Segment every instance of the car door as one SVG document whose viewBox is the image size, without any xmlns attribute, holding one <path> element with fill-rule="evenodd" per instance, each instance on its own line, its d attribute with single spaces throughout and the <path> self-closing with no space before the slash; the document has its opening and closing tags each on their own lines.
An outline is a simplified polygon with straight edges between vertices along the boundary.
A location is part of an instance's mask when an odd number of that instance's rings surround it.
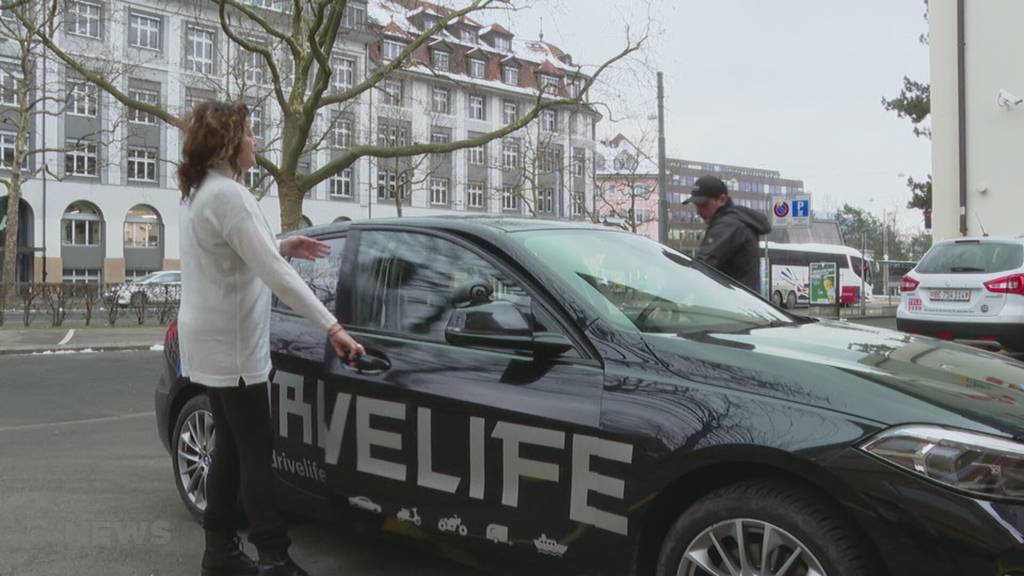
<svg viewBox="0 0 1024 576">
<path fill-rule="evenodd" d="M 592 461 L 602 458 L 606 471 L 629 461 L 631 447 L 599 437 L 603 368 L 584 340 L 526 275 L 496 254 L 484 252 L 465 240 L 437 232 L 366 228 L 356 234 L 351 276 L 343 281 L 343 311 L 350 333 L 366 347 L 368 360 L 355 369 L 328 353 L 323 379 L 324 441 L 328 482 L 353 506 L 383 517 L 388 525 L 443 534 L 462 543 L 507 550 L 514 545 L 537 558 L 557 558 L 569 553 L 568 539 L 579 538 L 583 528 L 598 526 L 624 534 L 625 517 L 598 510 L 589 499 L 595 489 L 610 498 L 621 498 L 619 481 L 591 471 Z M 450 344 L 445 332 L 465 286 L 482 283 L 492 287 L 491 301 L 511 303 L 538 333 L 552 334 L 572 344 L 563 354 L 546 356 L 523 349 Z"/>
<path fill-rule="evenodd" d="M 268 388 L 274 435 L 272 465 L 281 480 L 305 492 L 317 495 L 327 495 L 326 474 L 321 466 L 323 453 L 317 446 L 314 435 L 317 425 L 315 406 L 318 376 L 321 372 L 327 338 L 324 332 L 293 311 L 275 296 L 272 302 L 270 348 L 273 367 Z M 290 259 L 291 264 L 313 292 L 330 311 L 335 312 L 338 279 L 347 239 L 345 233 L 316 238 L 328 244 L 331 251 L 328 257 L 316 260 Z"/>
</svg>

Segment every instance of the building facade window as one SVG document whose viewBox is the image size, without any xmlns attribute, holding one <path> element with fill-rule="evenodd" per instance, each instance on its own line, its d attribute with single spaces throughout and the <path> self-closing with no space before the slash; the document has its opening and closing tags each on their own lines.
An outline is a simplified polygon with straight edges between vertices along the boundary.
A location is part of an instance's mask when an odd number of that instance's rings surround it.
<svg viewBox="0 0 1024 576">
<path fill-rule="evenodd" d="M 549 109 L 541 110 L 540 116 L 541 122 L 541 130 L 548 132 L 558 132 L 558 124 L 557 111 Z"/>
<path fill-rule="evenodd" d="M 213 73 L 213 54 L 215 35 L 213 31 L 200 27 L 188 25 L 186 35 L 186 69 L 193 72 L 208 74 Z"/>
<path fill-rule="evenodd" d="M 260 106 L 252 106 L 250 110 L 250 123 L 254 136 L 258 139 L 264 138 L 264 130 L 265 126 L 264 117 L 264 109 Z"/>
<path fill-rule="evenodd" d="M 483 145 L 478 147 L 468 148 L 467 151 L 467 155 L 469 164 L 476 165 L 483 165 L 485 162 L 485 153 Z"/>
<path fill-rule="evenodd" d="M 399 178 L 394 171 L 388 170 L 378 170 L 378 199 L 385 199 L 394 200 L 397 194 L 400 196 L 403 202 L 408 198 L 407 190 L 407 176 L 403 173 Z"/>
<path fill-rule="evenodd" d="M 449 143 L 451 139 L 450 133 L 447 129 L 435 127 L 431 129 L 430 142 L 433 143 Z"/>
<path fill-rule="evenodd" d="M 0 104 L 14 106 L 18 105 L 18 89 L 20 81 L 20 77 L 13 71 L 0 66 Z"/>
<path fill-rule="evenodd" d="M 77 1 L 73 1 L 67 8 L 67 18 L 66 20 L 68 33 L 91 38 L 100 38 L 101 30 L 101 5 L 89 2 Z"/>
<path fill-rule="evenodd" d="M 539 84 L 542 90 L 546 92 L 555 92 L 560 86 L 559 78 L 545 74 L 539 74 Z"/>
<path fill-rule="evenodd" d="M 502 120 L 504 124 L 512 124 L 518 120 L 518 107 L 517 103 L 506 100 L 502 104 Z"/>
<path fill-rule="evenodd" d="M 394 106 L 402 106 L 403 98 L 403 85 L 401 81 L 397 80 L 385 80 L 383 84 L 383 90 L 384 94 L 382 99 L 384 104 Z"/>
<path fill-rule="evenodd" d="M 550 188 L 543 188 L 538 190 L 538 212 L 549 213 L 554 213 L 554 190 Z"/>
<path fill-rule="evenodd" d="M 245 182 L 245 186 L 251 190 L 255 190 L 262 182 L 263 176 L 262 168 L 258 165 L 254 165 L 246 171 L 244 178 Z"/>
<path fill-rule="evenodd" d="M 577 218 L 583 216 L 584 212 L 584 206 L 585 198 L 582 193 L 573 193 L 572 198 L 571 213 L 572 217 Z"/>
<path fill-rule="evenodd" d="M 66 146 L 65 161 L 65 174 L 71 176 L 79 176 L 94 177 L 98 176 L 97 153 L 97 145 L 78 142 L 77 140 L 72 139 L 67 141 Z"/>
<path fill-rule="evenodd" d="M 128 151 L 127 174 L 127 178 L 129 182 L 157 182 L 157 177 L 156 165 L 157 159 L 157 155 L 155 150 L 147 148 L 130 148 Z"/>
<path fill-rule="evenodd" d="M 347 118 L 340 118 L 335 122 L 333 130 L 333 144 L 335 147 L 344 148 L 350 147 L 352 143 L 353 123 L 351 119 Z"/>
<path fill-rule="evenodd" d="M 450 68 L 450 55 L 448 52 L 439 50 L 432 50 L 432 58 L 434 69 L 443 72 L 448 72 Z"/>
<path fill-rule="evenodd" d="M 496 50 L 503 52 L 507 52 L 511 49 L 511 44 L 510 40 L 506 37 L 500 36 L 495 36 L 494 41 L 494 46 Z"/>
<path fill-rule="evenodd" d="M 62 222 L 62 244 L 66 246 L 100 246 L 102 240 L 101 231 L 102 219 L 96 209 L 87 203 L 75 203 L 65 213 Z"/>
<path fill-rule="evenodd" d="M 474 78 L 484 78 L 486 66 L 484 61 L 479 59 L 470 59 L 470 75 Z"/>
<path fill-rule="evenodd" d="M 519 85 L 519 71 L 518 67 L 512 66 L 503 66 L 503 82 L 508 85 L 517 86 Z"/>
<path fill-rule="evenodd" d="M 399 42 L 391 40 L 384 40 L 382 43 L 382 54 L 384 59 L 391 60 L 398 58 L 404 48 L 403 44 Z"/>
<path fill-rule="evenodd" d="M 469 98 L 469 116 L 471 119 L 482 120 L 486 120 L 486 101 L 484 96 L 470 95 Z"/>
<path fill-rule="evenodd" d="M 367 9 L 366 5 L 355 1 L 349 1 L 346 6 L 342 19 L 341 25 L 348 28 L 357 28 L 361 29 L 365 26 Z"/>
<path fill-rule="evenodd" d="M 62 280 L 64 283 L 79 284 L 99 284 L 101 279 L 100 269 L 63 269 L 63 276 Z"/>
<path fill-rule="evenodd" d="M 461 31 L 461 38 L 463 42 L 470 44 L 477 44 L 478 34 L 476 30 L 468 27 L 464 27 Z"/>
<path fill-rule="evenodd" d="M 484 208 L 484 184 L 481 182 L 471 182 L 467 184 L 467 204 L 469 208 L 479 209 Z"/>
<path fill-rule="evenodd" d="M 355 81 L 356 61 L 355 59 L 343 57 L 335 57 L 333 60 L 333 84 L 336 89 L 348 89 L 352 87 Z"/>
<path fill-rule="evenodd" d="M 386 123 L 378 119 L 378 144 L 382 146 L 392 147 L 403 146 L 409 144 L 408 129 L 406 125 L 399 125 Z"/>
<path fill-rule="evenodd" d="M 512 142 L 504 142 L 502 148 L 502 166 L 507 169 L 512 168 L 517 168 L 519 165 L 519 147 L 518 143 Z"/>
<path fill-rule="evenodd" d="M 130 97 L 138 101 L 154 105 L 159 105 L 159 92 L 152 90 L 130 88 L 128 92 Z M 156 125 L 157 119 L 155 115 L 128 107 L 127 112 L 129 122 L 143 124 Z"/>
<path fill-rule="evenodd" d="M 264 61 L 263 57 L 259 52 L 251 51 L 246 51 L 244 58 L 244 76 L 246 84 L 251 85 L 259 86 L 264 84 L 266 80 L 266 76 L 264 68 Z"/>
<path fill-rule="evenodd" d="M 429 182 L 430 190 L 430 199 L 432 205 L 447 205 L 449 202 L 449 188 L 450 180 L 447 178 L 431 177 Z"/>
<path fill-rule="evenodd" d="M 351 168 L 346 168 L 340 172 L 331 176 L 329 184 L 329 194 L 332 199 L 351 199 L 353 195 L 353 181 Z"/>
<path fill-rule="evenodd" d="M 513 187 L 502 187 L 502 210 L 509 211 L 518 211 L 520 206 L 520 198 Z"/>
<path fill-rule="evenodd" d="M 15 147 L 16 134 L 9 132 L 0 132 L 0 168 L 7 170 L 11 169 L 14 165 Z"/>
<path fill-rule="evenodd" d="M 128 41 L 130 46 L 151 50 L 159 51 L 161 47 L 161 20 L 157 17 L 131 12 L 129 18 L 129 36 Z"/>
<path fill-rule="evenodd" d="M 156 212 L 146 206 L 138 206 L 128 211 L 124 227 L 124 248 L 160 248 L 160 219 Z"/>
<path fill-rule="evenodd" d="M 576 79 L 571 81 L 570 81 L 568 85 L 570 98 L 577 98 L 581 95 L 583 86 L 584 84 L 582 80 Z"/>
<path fill-rule="evenodd" d="M 67 111 L 69 115 L 88 117 L 96 117 L 98 112 L 98 95 L 96 85 L 83 81 L 71 81 L 70 86 Z"/>
<path fill-rule="evenodd" d="M 576 151 L 573 155 L 572 175 L 577 176 L 584 176 L 585 172 L 585 153 L 581 151 Z"/>
<path fill-rule="evenodd" d="M 445 114 L 450 114 L 450 91 L 446 88 L 434 87 L 432 91 L 432 110 L 434 113 Z"/>
</svg>

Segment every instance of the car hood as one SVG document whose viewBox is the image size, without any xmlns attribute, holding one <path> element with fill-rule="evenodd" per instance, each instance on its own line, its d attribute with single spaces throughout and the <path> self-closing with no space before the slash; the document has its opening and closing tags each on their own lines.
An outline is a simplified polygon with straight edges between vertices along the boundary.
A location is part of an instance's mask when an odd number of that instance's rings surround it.
<svg viewBox="0 0 1024 576">
<path fill-rule="evenodd" d="M 824 321 L 751 330 L 739 333 L 709 333 L 696 336 L 645 334 L 648 346 L 669 371 L 687 381 L 728 388 L 837 411 L 889 425 L 908 423 L 933 423 L 1024 439 L 1024 364 L 1004 356 L 948 342 L 845 322 Z"/>
</svg>

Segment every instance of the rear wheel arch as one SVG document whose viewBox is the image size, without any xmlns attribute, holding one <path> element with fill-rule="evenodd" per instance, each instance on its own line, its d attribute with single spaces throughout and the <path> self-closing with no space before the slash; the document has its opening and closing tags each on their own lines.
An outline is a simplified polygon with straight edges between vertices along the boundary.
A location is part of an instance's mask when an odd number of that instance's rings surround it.
<svg viewBox="0 0 1024 576">
<path fill-rule="evenodd" d="M 163 432 L 170 443 L 169 445 L 173 446 L 174 440 L 174 429 L 181 411 L 185 404 L 194 397 L 204 393 L 202 385 L 195 384 L 183 379 L 186 383 L 182 385 L 178 392 L 175 396 L 168 414 L 167 427 Z"/>
<path fill-rule="evenodd" d="M 842 480 L 814 464 L 780 451 L 771 450 L 759 456 L 748 455 L 743 459 L 717 460 L 685 472 L 667 486 L 648 504 L 636 546 L 633 576 L 654 576 L 661 544 L 672 525 L 681 513 L 705 496 L 725 486 L 756 480 L 783 482 L 828 500 L 876 556 L 878 552 L 866 531 L 844 507 L 843 502 L 855 502 L 860 499 Z"/>
</svg>

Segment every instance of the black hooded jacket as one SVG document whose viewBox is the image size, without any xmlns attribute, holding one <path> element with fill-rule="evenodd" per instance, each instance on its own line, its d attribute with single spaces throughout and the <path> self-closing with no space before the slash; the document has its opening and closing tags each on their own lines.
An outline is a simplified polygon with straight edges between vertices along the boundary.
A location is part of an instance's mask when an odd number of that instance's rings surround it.
<svg viewBox="0 0 1024 576">
<path fill-rule="evenodd" d="M 749 208 L 735 205 L 731 200 L 716 212 L 709 223 L 705 235 L 696 255 L 696 259 L 709 265 L 745 285 L 755 292 L 760 292 L 759 237 L 771 232 L 771 225 L 766 215 Z"/>
</svg>

